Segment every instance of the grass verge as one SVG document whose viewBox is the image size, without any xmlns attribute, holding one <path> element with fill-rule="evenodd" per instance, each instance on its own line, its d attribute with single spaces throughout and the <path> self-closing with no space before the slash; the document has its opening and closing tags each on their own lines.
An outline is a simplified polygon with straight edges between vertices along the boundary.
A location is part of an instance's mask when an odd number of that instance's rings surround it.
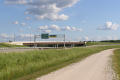
<svg viewBox="0 0 120 80">
<path fill-rule="evenodd" d="M 107 49 L 115 48 L 119 48 L 120 46 L 104 46 L 100 47 L 96 47 L 82 48 L 65 49 L 57 50 L 40 50 L 30 51 L 19 53 L 0 53 L 0 80 L 30 80 L 43 75 L 68 65 L 74 62 L 80 61 L 81 60 L 93 54 L 101 51 Z"/>
<path fill-rule="evenodd" d="M 109 45 L 116 44 L 120 44 L 120 43 L 114 42 L 87 42 L 86 46 L 87 44 L 87 46 L 96 45 Z"/>
<path fill-rule="evenodd" d="M 113 67 L 117 75 L 118 79 L 119 80 L 120 80 L 120 49 L 118 49 L 114 51 L 113 60 Z"/>
</svg>

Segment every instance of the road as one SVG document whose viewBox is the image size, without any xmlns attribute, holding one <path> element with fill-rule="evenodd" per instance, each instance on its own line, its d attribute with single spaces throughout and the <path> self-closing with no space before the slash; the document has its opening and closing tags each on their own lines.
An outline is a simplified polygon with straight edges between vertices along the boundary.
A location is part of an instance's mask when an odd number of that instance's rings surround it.
<svg viewBox="0 0 120 80">
<path fill-rule="evenodd" d="M 31 47 L 20 47 L 16 48 L 0 48 L 0 53 L 4 53 L 15 52 L 21 52 L 33 50 L 37 50 L 48 49 L 56 49 L 53 47 L 35 47 L 37 48 Z"/>
<path fill-rule="evenodd" d="M 40 49 L 38 50 L 47 49 L 57 49 L 54 47 L 35 47 L 37 48 L 31 47 L 21 47 L 15 48 L 11 48 L 7 47 L 9 48 L 0 48 L 0 53 L 4 53 L 13 52 L 22 52 L 27 51 L 34 50 L 38 49 L 36 50 Z M 91 47 L 95 47 L 106 46 L 119 45 L 120 45 L 120 44 L 111 44 L 107 45 L 97 45 L 87 46 L 84 48 Z M 56 48 L 59 49 L 64 49 L 62 48 Z M 70 48 L 65 48 L 68 49 Z"/>
<path fill-rule="evenodd" d="M 17 48 L 0 48 L 0 53 L 4 53 L 15 52 L 21 52 L 33 50 L 34 49 L 29 49 Z"/>
<path fill-rule="evenodd" d="M 113 49 L 108 49 L 110 50 L 105 50 L 103 51 L 88 57 L 88 58 L 85 59 L 77 63 L 75 63 L 59 70 L 54 72 L 52 72 L 49 74 L 48 74 L 36 79 L 37 80 L 113 80 L 115 76 L 114 72 L 111 67 L 111 59 L 110 57 L 113 53 Z"/>
</svg>

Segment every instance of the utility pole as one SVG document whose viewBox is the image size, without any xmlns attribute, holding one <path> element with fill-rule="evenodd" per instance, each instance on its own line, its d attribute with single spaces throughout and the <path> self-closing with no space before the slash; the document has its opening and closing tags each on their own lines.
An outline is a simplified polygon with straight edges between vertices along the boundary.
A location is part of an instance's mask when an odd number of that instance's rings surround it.
<svg viewBox="0 0 120 80">
<path fill-rule="evenodd" d="M 32 35 L 30 30 L 30 44 L 32 40 Z"/>
<path fill-rule="evenodd" d="M 36 40 L 36 35 L 34 33 L 34 49 L 36 46 L 36 42 L 35 44 Z"/>
<path fill-rule="evenodd" d="M 15 34 L 15 32 L 13 37 L 14 43 L 15 41 L 15 36 L 16 38 Z"/>
<path fill-rule="evenodd" d="M 30 44 L 32 40 L 32 29 L 33 28 L 29 27 L 28 28 L 30 32 Z"/>
<path fill-rule="evenodd" d="M 66 37 L 64 33 L 64 49 L 66 47 L 65 38 Z"/>
</svg>

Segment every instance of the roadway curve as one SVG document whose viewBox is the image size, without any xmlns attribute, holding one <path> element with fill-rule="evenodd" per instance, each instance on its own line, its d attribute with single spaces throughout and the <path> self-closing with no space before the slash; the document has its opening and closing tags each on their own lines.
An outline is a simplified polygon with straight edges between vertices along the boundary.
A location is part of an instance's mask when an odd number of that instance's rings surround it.
<svg viewBox="0 0 120 80">
<path fill-rule="evenodd" d="M 115 75 L 114 72 L 111 67 L 111 60 L 110 56 L 112 55 L 114 49 L 108 49 L 110 50 L 105 50 L 103 51 L 88 57 L 88 58 L 85 59 L 80 62 L 72 64 L 72 65 L 66 67 L 54 72 L 52 72 L 49 74 L 36 79 L 37 80 L 113 80 L 115 76 L 113 75 Z"/>
</svg>

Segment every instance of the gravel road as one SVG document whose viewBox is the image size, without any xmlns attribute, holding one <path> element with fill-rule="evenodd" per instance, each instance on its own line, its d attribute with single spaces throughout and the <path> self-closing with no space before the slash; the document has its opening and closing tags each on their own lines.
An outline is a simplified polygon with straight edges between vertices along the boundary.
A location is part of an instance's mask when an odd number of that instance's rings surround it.
<svg viewBox="0 0 120 80">
<path fill-rule="evenodd" d="M 54 72 L 51 72 L 51 73 L 36 79 L 37 80 L 112 80 L 114 79 L 114 75 L 115 75 L 111 67 L 111 60 L 110 56 L 112 55 L 113 51 L 113 49 L 108 49 L 110 50 L 105 50 L 103 51 L 88 57 L 88 58 L 85 59 L 77 63 L 75 63 L 59 70 Z"/>
</svg>

